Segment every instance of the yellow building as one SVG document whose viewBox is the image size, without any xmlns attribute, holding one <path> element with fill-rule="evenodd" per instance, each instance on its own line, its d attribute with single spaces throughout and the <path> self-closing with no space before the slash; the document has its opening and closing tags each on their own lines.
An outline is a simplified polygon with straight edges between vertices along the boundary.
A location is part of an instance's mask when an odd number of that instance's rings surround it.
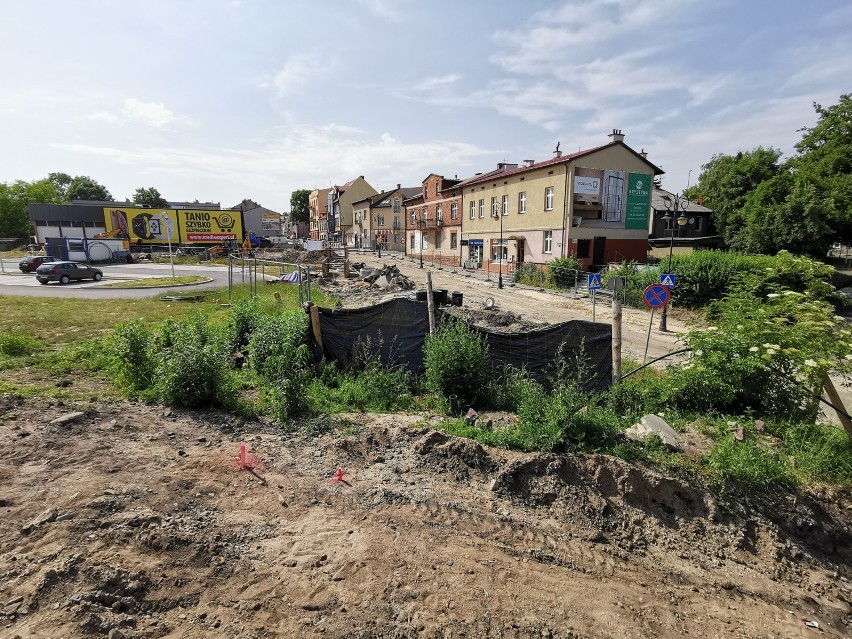
<svg viewBox="0 0 852 639">
<path fill-rule="evenodd" d="M 462 258 L 466 265 L 505 270 L 526 262 L 544 264 L 558 257 L 575 255 L 587 270 L 592 266 L 615 261 L 645 261 L 647 257 L 650 202 L 654 176 L 664 173 L 642 154 L 625 145 L 622 131 L 614 130 L 607 145 L 564 155 L 557 148 L 552 159 L 540 162 L 529 160 L 520 165 L 500 163 L 496 170 L 469 178 L 458 185 L 463 191 Z"/>
</svg>

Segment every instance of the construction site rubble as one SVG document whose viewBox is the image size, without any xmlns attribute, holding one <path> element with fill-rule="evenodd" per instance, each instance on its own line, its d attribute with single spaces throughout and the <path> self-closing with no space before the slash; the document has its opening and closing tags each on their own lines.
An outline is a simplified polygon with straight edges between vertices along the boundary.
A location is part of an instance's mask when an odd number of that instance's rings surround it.
<svg viewBox="0 0 852 639">
<path fill-rule="evenodd" d="M 358 275 L 357 282 L 369 284 L 388 292 L 397 291 L 411 290 L 415 288 L 414 282 L 400 272 L 399 268 L 394 265 L 385 265 L 381 268 L 374 268 L 365 266 L 362 264 L 352 264 L 353 271 L 357 270 Z"/>
</svg>

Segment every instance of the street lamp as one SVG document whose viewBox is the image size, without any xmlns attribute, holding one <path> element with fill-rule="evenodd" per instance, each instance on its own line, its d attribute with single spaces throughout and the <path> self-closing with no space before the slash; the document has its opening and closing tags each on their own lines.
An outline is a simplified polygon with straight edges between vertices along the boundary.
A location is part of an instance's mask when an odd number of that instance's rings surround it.
<svg viewBox="0 0 852 639">
<path fill-rule="evenodd" d="M 674 238 L 676 229 L 672 222 L 676 219 L 679 233 L 679 228 L 687 225 L 687 219 L 684 212 L 688 207 L 690 203 L 688 198 L 683 195 L 678 195 L 666 194 L 663 199 L 666 211 L 662 218 L 665 222 L 666 229 L 670 231 L 670 247 L 667 272 L 671 274 Z M 659 327 L 659 331 L 667 332 L 667 305 L 663 307 Z M 680 216 L 676 215 L 680 210 Z"/>
<path fill-rule="evenodd" d="M 500 232 L 498 248 L 496 254 L 499 252 L 498 263 L 498 289 L 503 289 L 502 266 L 503 244 L 503 230 L 502 215 L 498 207 L 495 205 L 494 213 L 494 217 L 499 217 L 500 225 Z"/>
<path fill-rule="evenodd" d="M 424 230 L 425 226 L 425 221 L 422 214 L 417 217 L 418 227 L 420 231 L 420 251 L 419 262 L 420 260 L 419 268 L 422 269 L 423 267 Z"/>
</svg>

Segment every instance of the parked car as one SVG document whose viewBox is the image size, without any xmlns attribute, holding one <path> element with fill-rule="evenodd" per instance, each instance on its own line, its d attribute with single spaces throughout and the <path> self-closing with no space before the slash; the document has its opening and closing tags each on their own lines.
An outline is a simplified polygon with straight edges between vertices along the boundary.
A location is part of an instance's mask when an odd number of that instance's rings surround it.
<svg viewBox="0 0 852 639">
<path fill-rule="evenodd" d="M 86 279 L 91 279 L 94 281 L 100 281 L 104 275 L 101 270 L 85 264 L 67 261 L 58 261 L 44 264 L 36 269 L 36 278 L 42 285 L 55 280 L 61 284 L 66 284 L 73 280 L 80 281 Z"/>
<path fill-rule="evenodd" d="M 44 255 L 36 255 L 32 256 L 27 256 L 21 259 L 19 266 L 20 270 L 25 273 L 30 273 L 34 272 L 43 264 L 57 261 L 55 257 Z"/>
</svg>

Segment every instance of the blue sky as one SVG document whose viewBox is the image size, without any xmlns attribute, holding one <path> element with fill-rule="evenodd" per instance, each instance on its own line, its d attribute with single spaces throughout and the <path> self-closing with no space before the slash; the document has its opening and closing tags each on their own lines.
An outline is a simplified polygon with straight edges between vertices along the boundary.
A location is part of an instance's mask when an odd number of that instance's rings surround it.
<svg viewBox="0 0 852 639">
<path fill-rule="evenodd" d="M 852 3 L 847 1 L 693 0 L 431 0 L 148 0 L 141 2 L 78 0 L 0 0 L 0 59 L 5 60 L 0 98 L 0 181 L 40 179 L 53 170 L 92 176 L 119 198 L 130 197 L 138 186 L 155 186 L 167 199 L 213 201 L 229 207 L 248 197 L 274 210 L 285 211 L 293 189 L 327 187 L 363 175 L 378 190 L 417 185 L 431 172 L 462 178 L 494 168 L 499 161 L 548 160 L 558 140 L 565 152 L 604 144 L 612 128 L 622 129 L 627 143 L 666 171 L 662 186 L 676 192 L 693 182 L 712 155 L 770 145 L 792 155 L 802 127 L 816 123 L 813 101 L 828 106 L 852 90 Z"/>
</svg>

